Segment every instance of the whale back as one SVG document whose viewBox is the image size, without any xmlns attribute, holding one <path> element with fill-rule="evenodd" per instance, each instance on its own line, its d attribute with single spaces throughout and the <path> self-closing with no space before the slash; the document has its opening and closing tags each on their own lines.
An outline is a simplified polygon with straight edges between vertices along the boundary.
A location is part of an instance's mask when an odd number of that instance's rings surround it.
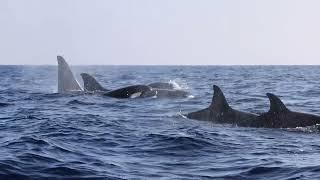
<svg viewBox="0 0 320 180">
<path fill-rule="evenodd" d="M 320 117 L 316 115 L 298 112 L 295 112 L 288 109 L 280 99 L 280 98 L 273 94 L 269 93 L 267 93 L 270 103 L 270 107 L 269 111 L 260 115 L 257 122 L 256 127 L 275 128 L 292 128 L 301 127 L 312 126 L 318 124 L 320 124 Z"/>
<path fill-rule="evenodd" d="M 279 99 L 276 95 L 269 93 L 267 93 L 267 97 L 268 97 L 270 102 L 270 106 L 269 113 L 273 113 L 288 112 L 289 110 L 280 99 L 280 97 Z"/>
<path fill-rule="evenodd" d="M 194 112 L 188 114 L 187 117 L 191 119 L 203 120 L 212 121 L 219 123 L 223 123 L 234 124 L 241 126 L 250 126 L 256 119 L 257 115 L 249 113 L 236 110 L 230 107 L 223 93 L 219 87 L 215 85 L 213 86 L 214 94 L 210 106 L 207 108 Z"/>
<path fill-rule="evenodd" d="M 151 87 L 144 85 L 132 85 L 134 86 L 129 86 L 114 90 L 108 92 L 103 95 L 116 98 L 130 98 L 141 97 L 145 97 L 144 93 L 145 94 L 148 93 L 153 92 Z"/>
<path fill-rule="evenodd" d="M 57 56 L 58 66 L 58 93 L 63 93 L 75 91 L 82 91 L 82 89 L 78 82 L 75 78 L 69 66 L 65 60 L 62 56 Z"/>
<path fill-rule="evenodd" d="M 212 101 L 209 107 L 211 109 L 215 112 L 221 113 L 227 111 L 231 108 L 228 103 L 223 93 L 219 87 L 215 85 L 213 85 L 214 94 L 212 98 Z"/>
<path fill-rule="evenodd" d="M 84 90 L 87 91 L 91 92 L 100 91 L 104 92 L 109 91 L 109 90 L 103 87 L 102 86 L 94 77 L 86 73 L 81 73 L 81 76 L 83 80 L 84 86 Z"/>
<path fill-rule="evenodd" d="M 212 121 L 217 121 L 224 113 L 229 111 L 231 109 L 223 93 L 219 87 L 215 85 L 213 85 L 214 95 L 213 93 L 212 101 L 209 107 L 198 111 L 194 112 L 188 114 L 187 117 L 191 119 L 203 120 Z"/>
</svg>

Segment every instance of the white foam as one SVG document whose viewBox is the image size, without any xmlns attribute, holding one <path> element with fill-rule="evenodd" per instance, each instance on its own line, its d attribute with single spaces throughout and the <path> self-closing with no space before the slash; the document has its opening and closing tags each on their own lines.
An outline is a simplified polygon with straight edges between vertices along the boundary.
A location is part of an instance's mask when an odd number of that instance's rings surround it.
<svg viewBox="0 0 320 180">
<path fill-rule="evenodd" d="M 169 83 L 172 84 L 174 89 L 179 90 L 185 89 L 189 89 L 189 88 L 186 82 L 181 80 L 182 79 L 175 79 L 173 80 L 169 80 L 168 84 Z"/>
<path fill-rule="evenodd" d="M 185 119 L 188 119 L 187 116 L 184 115 L 180 109 L 179 113 L 177 113 L 177 115 Z"/>
<path fill-rule="evenodd" d="M 187 95 L 189 96 L 186 98 L 192 99 L 196 97 L 193 95 Z"/>
</svg>

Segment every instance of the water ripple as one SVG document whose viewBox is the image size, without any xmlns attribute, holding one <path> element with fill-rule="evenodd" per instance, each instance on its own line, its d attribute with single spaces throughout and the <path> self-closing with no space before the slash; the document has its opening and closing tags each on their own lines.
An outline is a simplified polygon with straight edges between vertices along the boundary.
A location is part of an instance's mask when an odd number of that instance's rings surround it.
<svg viewBox="0 0 320 180">
<path fill-rule="evenodd" d="M 320 66 L 146 66 L 90 66 L 72 67 L 77 77 L 79 72 L 89 72 L 95 75 L 104 86 L 111 89 L 136 84 L 151 83 L 156 81 L 173 82 L 177 88 L 189 91 L 194 98 L 168 99 L 156 98 L 118 99 L 92 94 L 83 93 L 57 94 L 56 66 L 0 66 L 1 85 L 0 90 L 0 179 L 242 179 L 319 179 L 319 153 L 320 149 L 319 126 L 302 128 L 278 129 L 246 128 L 202 122 L 183 118 L 179 115 L 208 106 L 212 98 L 212 84 L 220 85 L 232 107 L 245 111 L 260 113 L 267 111 L 269 107 L 269 101 L 265 94 L 269 92 L 279 95 L 290 109 L 320 114 L 320 87 L 319 82 Z"/>
</svg>

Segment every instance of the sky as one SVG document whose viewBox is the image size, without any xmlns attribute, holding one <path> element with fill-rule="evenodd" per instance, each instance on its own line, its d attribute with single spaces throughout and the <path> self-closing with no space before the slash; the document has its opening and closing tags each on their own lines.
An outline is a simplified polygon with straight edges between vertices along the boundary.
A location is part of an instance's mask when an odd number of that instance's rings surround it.
<svg viewBox="0 0 320 180">
<path fill-rule="evenodd" d="M 56 55 L 62 55 L 70 64 L 77 65 L 226 65 L 313 64 L 320 64 L 320 1 L 316 0 L 27 0 L 0 0 L 0 64 L 25 64 L 38 65 L 57 64 Z"/>
</svg>

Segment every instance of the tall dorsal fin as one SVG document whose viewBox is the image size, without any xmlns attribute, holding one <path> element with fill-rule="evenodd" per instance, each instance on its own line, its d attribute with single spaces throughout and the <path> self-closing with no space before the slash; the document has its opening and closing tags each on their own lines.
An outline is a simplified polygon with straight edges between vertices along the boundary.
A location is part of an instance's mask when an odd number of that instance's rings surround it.
<svg viewBox="0 0 320 180">
<path fill-rule="evenodd" d="M 76 91 L 82 91 L 82 88 L 74 77 L 74 76 L 69 66 L 62 56 L 57 56 L 58 66 L 58 93 L 62 93 Z"/>
<path fill-rule="evenodd" d="M 282 112 L 289 111 L 285 105 L 283 103 L 276 95 L 269 93 L 267 93 L 267 95 L 269 99 L 270 103 L 270 107 L 269 112 Z"/>
<path fill-rule="evenodd" d="M 97 82 L 97 80 L 93 77 L 90 75 L 86 73 L 82 73 L 80 74 L 83 80 L 84 85 L 84 89 L 87 91 L 110 91 L 101 86 L 99 82 Z"/>
<path fill-rule="evenodd" d="M 211 102 L 210 108 L 214 110 L 214 111 L 221 112 L 228 110 L 230 107 L 223 93 L 219 87 L 215 85 L 213 85 L 214 94 L 212 100 L 212 104 Z"/>
</svg>

